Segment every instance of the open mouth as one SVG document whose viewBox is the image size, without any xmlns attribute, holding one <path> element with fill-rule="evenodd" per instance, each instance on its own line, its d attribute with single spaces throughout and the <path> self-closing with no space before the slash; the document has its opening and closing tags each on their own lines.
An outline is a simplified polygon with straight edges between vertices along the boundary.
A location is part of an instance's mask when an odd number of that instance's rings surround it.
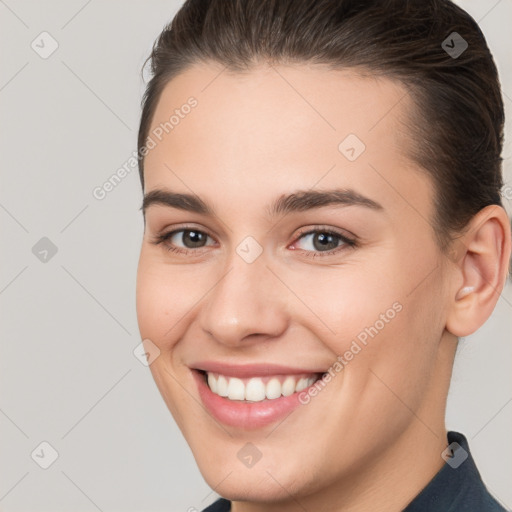
<svg viewBox="0 0 512 512">
<path fill-rule="evenodd" d="M 232 401 L 259 402 L 266 400 L 273 400 L 282 397 L 286 397 L 304 390 L 312 385 L 324 375 L 324 373 L 284 375 L 272 375 L 259 377 L 241 378 L 223 375 L 215 372 L 197 370 L 201 375 L 210 390 L 214 394 Z"/>
</svg>

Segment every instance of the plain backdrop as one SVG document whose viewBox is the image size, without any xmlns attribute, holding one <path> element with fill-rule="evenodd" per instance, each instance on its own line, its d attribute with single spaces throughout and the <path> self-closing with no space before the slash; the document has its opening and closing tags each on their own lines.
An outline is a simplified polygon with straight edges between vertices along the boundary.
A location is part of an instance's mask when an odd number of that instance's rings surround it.
<svg viewBox="0 0 512 512">
<path fill-rule="evenodd" d="M 176 0 L 80 0 L 56 1 L 0 0 L 0 146 L 1 154 L 0 219 L 2 230 L 0 270 L 1 342 L 0 365 L 0 510 L 7 512 L 113 511 L 199 511 L 217 498 L 202 479 L 189 450 L 157 390 L 148 370 L 132 352 L 140 342 L 135 311 L 135 275 L 142 233 L 141 194 L 138 173 L 134 170 L 101 201 L 92 193 L 129 159 L 135 149 L 143 85 L 140 70 L 156 36 L 182 3 Z M 486 484 L 503 505 L 512 506 L 512 288 L 509 281 L 492 317 L 478 332 L 460 342 L 448 404 L 447 427 L 465 433 Z M 507 185 L 507 211 L 511 211 L 512 40 L 510 36 L 512 0 L 462 0 L 458 2 L 480 23 L 499 67 L 508 119 L 504 156 Z M 51 461 L 53 449 L 59 456 L 46 470 L 40 465 Z M 57 44 L 57 49 L 45 59 L 40 55 Z"/>
</svg>

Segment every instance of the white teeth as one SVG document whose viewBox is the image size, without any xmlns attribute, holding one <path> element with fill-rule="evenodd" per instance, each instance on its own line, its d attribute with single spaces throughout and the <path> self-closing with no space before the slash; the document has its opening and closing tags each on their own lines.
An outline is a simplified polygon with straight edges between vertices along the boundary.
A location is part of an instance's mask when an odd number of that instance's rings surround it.
<svg viewBox="0 0 512 512">
<path fill-rule="evenodd" d="M 228 395 L 228 384 L 227 380 L 224 376 L 220 375 L 217 380 L 217 389 L 216 393 L 220 396 L 223 397 L 227 397 Z M 211 390 L 214 392 L 216 391 Z"/>
<path fill-rule="evenodd" d="M 230 400 L 244 400 L 245 396 L 245 386 L 242 380 L 235 378 L 230 378 L 228 385 L 228 395 L 227 395 Z"/>
<path fill-rule="evenodd" d="M 308 387 L 308 379 L 304 378 L 301 378 L 297 383 L 295 388 L 297 392 L 299 392 Z"/>
<path fill-rule="evenodd" d="M 285 397 L 290 395 L 294 393 L 295 391 L 295 387 L 296 383 L 294 378 L 290 376 L 288 376 L 284 381 L 282 385 L 282 393 Z"/>
<path fill-rule="evenodd" d="M 281 384 L 277 378 L 273 378 L 268 381 L 268 382 L 266 386 L 266 397 L 269 399 L 273 399 L 278 398 L 280 397 L 282 392 L 282 388 Z"/>
<path fill-rule="evenodd" d="M 267 399 L 276 399 L 282 396 L 289 396 L 296 392 L 300 392 L 313 384 L 318 379 L 315 377 L 301 377 L 290 375 L 286 377 L 283 381 L 276 377 L 271 378 L 265 383 L 260 377 L 255 377 L 243 380 L 239 378 L 229 377 L 208 372 L 207 377 L 208 386 L 213 393 L 231 400 L 258 402 Z"/>
<path fill-rule="evenodd" d="M 262 401 L 265 397 L 265 386 L 262 380 L 258 378 L 251 378 L 247 384 L 245 388 L 245 399 L 251 401 Z"/>
<path fill-rule="evenodd" d="M 215 393 L 217 393 L 217 378 L 216 380 L 212 373 L 208 374 L 208 384 L 211 390 Z"/>
</svg>

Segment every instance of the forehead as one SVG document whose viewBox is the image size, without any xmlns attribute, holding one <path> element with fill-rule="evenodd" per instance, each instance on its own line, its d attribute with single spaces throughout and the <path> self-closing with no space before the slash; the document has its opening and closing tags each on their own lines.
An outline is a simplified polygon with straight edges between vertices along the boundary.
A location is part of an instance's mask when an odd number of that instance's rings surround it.
<svg viewBox="0 0 512 512">
<path fill-rule="evenodd" d="M 355 69 L 334 70 L 318 65 L 272 66 L 263 64 L 242 73 L 232 72 L 215 63 L 194 65 L 170 81 L 164 89 L 154 113 L 151 129 L 155 129 L 169 120 L 173 113 L 183 107 L 192 95 L 198 102 L 187 123 L 180 117 L 180 126 L 175 125 L 167 138 L 177 140 L 191 134 L 187 128 L 193 129 L 197 142 L 205 151 L 211 145 L 222 144 L 227 147 L 242 142 L 254 149 L 264 146 L 267 151 L 277 147 L 283 152 L 292 140 L 302 136 L 305 141 L 327 137 L 326 143 L 335 142 L 346 133 L 353 133 L 370 142 L 374 138 L 385 137 L 388 142 L 401 143 L 407 142 L 395 137 L 395 131 L 388 131 L 408 114 L 408 95 L 403 85 L 399 82 L 369 74 L 361 75 Z"/>
<path fill-rule="evenodd" d="M 189 185 L 195 193 L 207 196 L 222 190 L 226 198 L 251 193 L 253 198 L 260 194 L 289 191 L 290 187 L 343 186 L 364 190 L 382 197 L 385 188 L 390 198 L 406 194 L 410 201 L 427 202 L 431 185 L 406 156 L 409 139 L 406 126 L 412 102 L 403 84 L 386 78 L 360 74 L 350 69 L 334 70 L 318 65 L 271 66 L 262 64 L 247 72 L 235 74 L 217 64 L 202 64 L 191 67 L 168 83 L 163 91 L 154 114 L 149 132 L 157 144 L 145 158 L 145 190 L 164 185 L 183 191 Z M 185 107 L 192 96 L 196 102 L 193 108 Z"/>
</svg>

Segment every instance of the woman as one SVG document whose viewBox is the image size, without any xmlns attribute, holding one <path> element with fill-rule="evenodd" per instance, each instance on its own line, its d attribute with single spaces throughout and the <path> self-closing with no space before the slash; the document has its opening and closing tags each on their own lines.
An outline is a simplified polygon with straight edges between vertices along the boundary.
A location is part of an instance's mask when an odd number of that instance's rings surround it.
<svg viewBox="0 0 512 512">
<path fill-rule="evenodd" d="M 501 201 L 501 156 L 504 113 L 496 68 L 483 36 L 473 18 L 449 1 L 253 0 L 188 0 L 156 41 L 150 58 L 153 75 L 145 94 L 139 134 L 139 149 L 145 230 L 138 271 L 137 309 L 140 332 L 149 348 L 160 352 L 149 367 L 160 392 L 190 446 L 204 479 L 223 497 L 207 510 L 236 512 L 313 510 L 338 511 L 491 511 L 504 510 L 485 488 L 462 433 L 446 432 L 445 419 L 446 400 L 458 339 L 476 331 L 491 314 L 506 280 L 511 247 L 510 225 Z"/>
</svg>

